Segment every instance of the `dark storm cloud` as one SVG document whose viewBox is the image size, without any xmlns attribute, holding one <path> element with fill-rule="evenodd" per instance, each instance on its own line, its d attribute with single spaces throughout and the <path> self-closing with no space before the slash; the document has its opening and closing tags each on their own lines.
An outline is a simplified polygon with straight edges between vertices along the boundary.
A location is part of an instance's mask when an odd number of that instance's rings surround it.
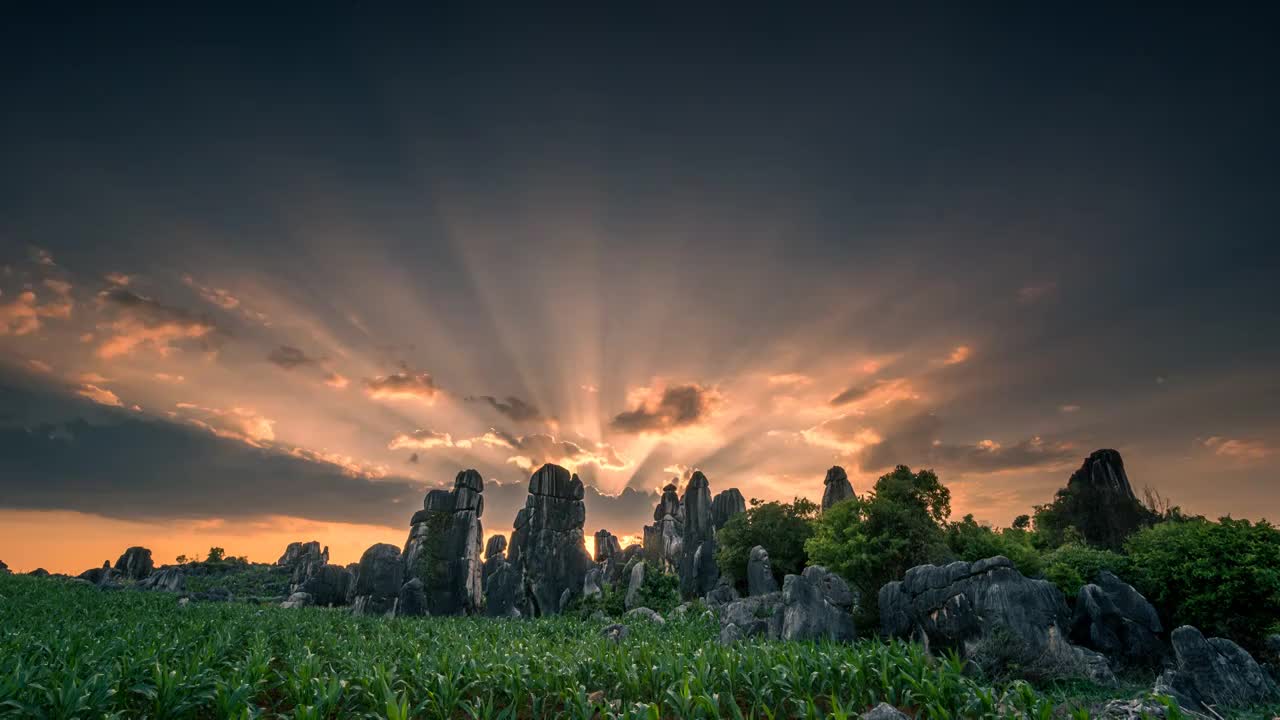
<svg viewBox="0 0 1280 720">
<path fill-rule="evenodd" d="M 294 346 L 281 345 L 271 351 L 267 359 L 274 364 L 284 369 L 289 370 L 302 366 L 318 364 L 322 359 L 309 356 L 302 350 Z"/>
<path fill-rule="evenodd" d="M 700 422 L 709 414 L 718 397 L 714 391 L 693 383 L 665 387 L 658 398 L 644 401 L 634 408 L 618 414 L 611 420 L 610 427 L 616 431 L 630 434 L 647 433 L 663 433 Z"/>
<path fill-rule="evenodd" d="M 235 518 L 278 514 L 323 521 L 400 525 L 423 494 L 417 483 L 404 479 L 370 480 L 345 473 L 338 467 L 216 436 L 199 429 L 124 412 L 111 412 L 96 408 L 63 421 L 0 426 L 0 507 L 31 510 L 70 510 L 130 520 L 184 517 Z M 31 404 L 30 393 L 0 385 L 0 399 L 20 407 Z"/>
<path fill-rule="evenodd" d="M 831 406 L 839 406 L 856 401 L 866 396 L 875 389 L 875 385 L 862 385 L 850 387 L 833 397 L 830 401 Z"/>
<path fill-rule="evenodd" d="M 499 400 L 493 396 L 483 395 L 485 396 L 469 396 L 464 399 L 468 402 L 485 403 L 499 413 L 516 422 L 524 422 L 540 420 L 544 419 L 538 408 L 515 396 L 508 396 L 503 400 Z"/>
</svg>

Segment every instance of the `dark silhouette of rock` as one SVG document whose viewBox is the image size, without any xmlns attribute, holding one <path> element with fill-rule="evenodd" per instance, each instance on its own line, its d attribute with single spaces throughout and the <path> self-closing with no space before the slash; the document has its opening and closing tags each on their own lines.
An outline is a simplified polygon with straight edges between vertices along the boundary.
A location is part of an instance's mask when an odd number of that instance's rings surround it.
<svg viewBox="0 0 1280 720">
<path fill-rule="evenodd" d="M 117 560 L 114 567 L 121 574 L 122 578 L 130 580 L 140 580 L 147 577 L 154 569 L 151 550 L 138 546 L 134 546 L 127 549 Z"/>
<path fill-rule="evenodd" d="M 765 595 L 752 596 L 731 602 L 723 606 L 720 612 L 721 633 L 720 642 L 728 644 L 741 638 L 759 636 L 775 639 L 781 637 L 783 625 L 783 607 L 782 592 Z"/>
<path fill-rule="evenodd" d="M 0 574 L 12 575 L 13 574 L 7 565 L 2 561 L 0 561 Z"/>
<path fill-rule="evenodd" d="M 621 547 L 618 538 L 611 533 L 606 529 L 601 529 L 594 534 L 595 544 L 594 561 L 598 563 L 602 563 L 615 554 L 621 552 Z"/>
<path fill-rule="evenodd" d="M 1105 654 L 1116 665 L 1128 667 L 1160 667 L 1166 652 L 1165 644 L 1160 638 L 1163 629 L 1155 609 L 1138 591 L 1108 571 L 1101 571 L 1095 583 L 1083 586 L 1078 593 L 1071 628 L 1072 642 Z"/>
<path fill-rule="evenodd" d="M 581 480 L 564 468 L 553 464 L 546 464 L 531 476 L 526 506 L 517 513 L 508 554 L 508 561 L 522 572 L 528 609 L 535 616 L 557 614 L 563 609 L 563 602 L 581 593 L 586 570 L 593 564 L 586 550 L 583 532 L 585 519 L 584 490 Z"/>
<path fill-rule="evenodd" d="M 87 570 L 76 577 L 101 588 L 118 587 L 123 576 L 120 572 L 114 569 L 109 561 L 104 561 L 102 567 Z"/>
<path fill-rule="evenodd" d="M 824 491 L 820 508 L 824 511 L 837 503 L 854 497 L 855 493 L 844 468 L 840 466 L 833 466 L 827 471 L 824 481 Z"/>
<path fill-rule="evenodd" d="M 311 596 L 314 605 L 327 607 L 345 606 L 348 597 L 351 593 L 354 582 L 354 576 L 346 568 L 335 565 L 324 564 L 314 568 L 310 575 L 299 586 L 300 591 L 304 592 Z"/>
<path fill-rule="evenodd" d="M 1221 718 L 1224 710 L 1258 705 L 1280 699 L 1276 684 L 1259 664 L 1247 652 L 1232 641 L 1222 638 L 1205 638 L 1199 630 L 1190 626 L 1181 626 L 1170 634 L 1175 663 L 1158 678 L 1154 689 L 1155 693 L 1173 696 L 1182 708 L 1196 712 L 1207 712 Z"/>
<path fill-rule="evenodd" d="M 490 617 L 518 617 L 522 615 L 520 608 L 523 604 L 524 583 L 520 569 L 504 559 L 500 560 L 490 572 L 485 585 L 485 614 Z"/>
<path fill-rule="evenodd" d="M 475 469 L 458 472 L 452 491 L 431 490 L 424 499 L 424 509 L 416 512 L 411 521 L 411 529 L 402 554 L 407 577 L 421 579 L 426 599 L 426 612 L 432 615 L 452 615 L 478 612 L 483 604 L 484 562 L 482 558 L 483 527 L 480 519 L 483 512 L 483 479 Z"/>
<path fill-rule="evenodd" d="M 157 591 L 176 592 L 184 592 L 186 588 L 186 575 L 180 566 L 168 566 L 155 571 L 137 584 L 140 589 Z"/>
<path fill-rule="evenodd" d="M 1038 516 L 1038 522 L 1044 522 L 1050 529 L 1059 531 L 1067 527 L 1074 527 L 1088 544 L 1119 550 L 1128 536 L 1158 519 L 1154 513 L 1143 506 L 1135 496 L 1119 452 L 1109 449 L 1094 451 L 1070 478 L 1066 487 L 1058 491 L 1049 512 Z"/>
<path fill-rule="evenodd" d="M 403 584 L 404 570 L 400 549 L 392 545 L 381 543 L 372 546 L 362 555 L 356 575 L 353 589 L 352 612 L 357 615 L 370 615 L 374 616 L 390 614 L 394 609 L 400 588 Z"/>
<path fill-rule="evenodd" d="M 495 535 L 487 541 L 485 549 L 485 558 L 481 575 L 482 587 L 487 587 L 487 583 L 490 576 L 497 567 L 506 562 L 505 553 L 507 546 L 507 538 L 502 535 Z"/>
<path fill-rule="evenodd" d="M 413 577 L 402 585 L 397 597 L 395 613 L 397 617 L 415 617 L 428 615 L 427 596 L 422 579 Z"/>
<path fill-rule="evenodd" d="M 748 594 L 753 596 L 779 592 L 779 587 L 773 573 L 768 552 L 764 547 L 757 545 L 751 549 L 747 566 Z"/>
<path fill-rule="evenodd" d="M 609 585 L 616 585 L 629 579 L 625 575 L 627 567 L 632 564 L 632 560 L 639 561 L 646 557 L 642 546 L 633 544 L 612 555 L 604 561 L 602 583 Z"/>
<path fill-rule="evenodd" d="M 730 488 L 715 495 L 712 502 L 712 520 L 714 527 L 718 532 L 734 515 L 745 512 L 746 508 L 745 498 L 737 488 Z"/>
<path fill-rule="evenodd" d="M 293 542 L 288 545 L 283 555 L 277 560 L 276 565 L 280 567 L 285 567 L 293 570 L 297 565 L 323 558 L 326 563 L 328 559 L 327 547 L 323 552 L 319 541 L 311 541 L 307 542 Z"/>
<path fill-rule="evenodd" d="M 824 581 L 829 573 L 818 565 L 806 569 L 803 575 L 786 575 L 782 592 L 783 604 L 783 617 L 781 638 L 787 640 L 809 640 L 828 639 L 833 641 L 848 642 L 856 638 L 854 620 L 847 607 L 840 607 L 830 602 L 823 590 L 832 586 Z"/>
<path fill-rule="evenodd" d="M 972 563 L 956 562 L 945 566 L 923 565 L 910 569 L 903 580 L 888 583 L 878 592 L 882 631 L 885 636 L 916 640 L 935 652 L 951 648 L 983 667 L 1016 667 L 1029 676 L 1080 677 L 1109 684 L 1115 680 L 1104 655 L 1068 643 L 1069 614 L 1062 593 L 1050 582 L 1023 577 L 1007 558 L 997 556 Z"/>
<path fill-rule="evenodd" d="M 729 575 L 725 574 L 720 577 L 715 587 L 704 597 L 704 601 L 709 605 L 715 607 L 729 604 L 740 599 L 740 596 L 734 585 L 735 585 L 733 578 Z"/>
<path fill-rule="evenodd" d="M 682 540 L 682 560 L 679 574 L 682 597 L 689 598 L 702 596 L 714 588 L 719 576 L 719 571 L 715 561 L 715 527 L 713 522 L 709 481 L 701 471 L 694 471 L 680 502 L 684 511 L 684 530 Z"/>
<path fill-rule="evenodd" d="M 631 609 L 638 606 L 640 601 L 640 595 L 644 582 L 646 570 L 646 564 L 643 560 L 635 564 L 630 573 L 627 591 L 624 600 L 624 605 L 625 609 Z"/>
<path fill-rule="evenodd" d="M 683 558 L 682 551 L 685 512 L 678 494 L 676 482 L 674 481 L 665 486 L 654 512 L 654 524 L 643 528 L 643 546 L 645 558 L 656 568 L 663 571 L 678 571 Z"/>
<path fill-rule="evenodd" d="M 584 579 L 582 594 L 583 598 L 600 598 L 603 594 L 603 570 L 599 565 L 588 569 Z"/>
<path fill-rule="evenodd" d="M 27 573 L 29 576 L 36 577 L 45 578 L 50 577 L 50 573 L 45 568 L 39 567 Z M 3 569 L 7 571 L 7 568 Z"/>
</svg>

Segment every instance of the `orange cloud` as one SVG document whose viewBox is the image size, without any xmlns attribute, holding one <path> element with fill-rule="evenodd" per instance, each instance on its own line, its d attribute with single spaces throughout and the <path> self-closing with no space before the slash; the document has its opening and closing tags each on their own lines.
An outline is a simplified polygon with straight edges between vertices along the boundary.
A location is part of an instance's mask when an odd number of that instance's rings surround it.
<svg viewBox="0 0 1280 720">
<path fill-rule="evenodd" d="M 453 447 L 454 443 L 450 434 L 430 430 L 418 429 L 411 433 L 403 433 L 396 435 L 388 445 L 388 449 L 429 449 L 441 447 Z"/>
<path fill-rule="evenodd" d="M 110 390 L 91 384 L 82 384 L 76 390 L 76 394 L 103 405 L 121 407 L 122 403 L 118 397 Z"/>
<path fill-rule="evenodd" d="M 324 383 L 330 387 L 337 389 L 343 389 L 347 387 L 350 381 L 344 376 L 336 372 L 329 372 L 324 379 Z"/>
<path fill-rule="evenodd" d="M 433 405 L 440 390 L 428 372 L 413 373 L 407 370 L 389 375 L 365 379 L 365 390 L 369 397 L 377 399 L 418 400 Z"/>
<path fill-rule="evenodd" d="M 641 387 L 629 392 L 628 403 L 633 408 L 614 416 L 609 427 L 618 432 L 633 434 L 666 434 L 681 428 L 701 424 L 724 399 L 717 389 L 693 383 L 678 384 L 664 387 L 660 382 L 651 387 Z"/>
<path fill-rule="evenodd" d="M 1203 445 L 1211 450 L 1217 455 L 1237 460 L 1251 462 L 1262 460 L 1274 453 L 1274 449 L 1262 441 L 1254 439 L 1236 439 L 1217 436 L 1212 436 L 1203 441 Z"/>
<path fill-rule="evenodd" d="M 263 448 L 274 439 L 274 421 L 261 415 L 254 410 L 242 407 L 234 407 L 226 410 L 201 406 L 186 402 L 178 402 L 175 407 L 188 411 L 188 421 L 221 437 L 240 440 L 248 444 Z"/>
<path fill-rule="evenodd" d="M 972 356 L 972 348 L 966 345 L 960 345 L 953 349 L 949 356 L 944 360 L 944 364 L 949 365 L 961 364 L 967 361 Z"/>
<path fill-rule="evenodd" d="M 101 292 L 98 297 L 100 305 L 115 316 L 110 322 L 100 325 L 99 329 L 113 333 L 96 350 L 97 356 L 107 359 L 127 355 L 140 348 L 149 347 L 164 357 L 173 352 L 176 343 L 186 340 L 206 339 L 212 337 L 215 329 L 214 325 L 183 310 L 169 306 L 121 287 Z"/>
</svg>

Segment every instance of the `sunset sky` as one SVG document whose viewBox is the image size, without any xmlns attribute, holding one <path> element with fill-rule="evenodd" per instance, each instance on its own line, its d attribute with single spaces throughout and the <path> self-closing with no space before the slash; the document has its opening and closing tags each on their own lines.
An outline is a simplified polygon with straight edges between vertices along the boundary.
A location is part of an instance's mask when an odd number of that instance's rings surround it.
<svg viewBox="0 0 1280 720">
<path fill-rule="evenodd" d="M 344 563 L 377 541 L 400 545 L 425 492 L 473 466 L 486 477 L 486 531 L 508 532 L 533 468 L 552 461 L 577 471 L 587 485 L 587 530 L 638 536 L 664 483 L 699 467 L 713 486 L 764 499 L 820 498 L 826 468 L 843 464 L 859 493 L 895 464 L 934 468 L 953 491 L 953 512 L 1002 525 L 1050 498 L 1092 449 L 1120 449 L 1135 487 L 1151 486 L 1191 513 L 1280 520 L 1280 238 L 1280 153 L 1274 24 L 1243 14 L 1217 19 L 1097 11 L 931 12 L 714 16 L 640 8 L 618 17 L 516 13 L 398 15 L 374 5 L 349 3 L 278 16 L 198 15 L 172 7 L 152 11 L 11 9 L 0 34 L 0 555 L 13 570 L 82 571 L 141 543 L 162 563 L 212 547 L 272 562 L 290 540 L 320 540 Z"/>
</svg>

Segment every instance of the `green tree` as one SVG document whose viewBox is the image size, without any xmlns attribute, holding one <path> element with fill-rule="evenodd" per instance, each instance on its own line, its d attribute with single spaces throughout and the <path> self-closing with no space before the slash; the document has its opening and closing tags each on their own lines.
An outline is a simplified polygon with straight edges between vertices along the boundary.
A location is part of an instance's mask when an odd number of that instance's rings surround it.
<svg viewBox="0 0 1280 720">
<path fill-rule="evenodd" d="M 950 492 L 930 469 L 914 473 L 906 466 L 899 465 L 894 471 L 879 478 L 873 490 L 863 496 L 839 503 L 825 511 L 815 523 L 814 535 L 805 543 L 810 560 L 839 574 L 861 593 L 861 607 L 867 618 L 878 617 L 876 599 L 880 588 L 889 581 L 901 578 L 909 568 L 920 564 L 945 561 L 951 557 L 942 524 L 950 513 Z"/>
<path fill-rule="evenodd" d="M 978 523 L 970 513 L 960 521 L 950 523 L 946 529 L 946 542 L 952 553 L 959 559 L 970 562 L 999 555 L 1009 558 L 1021 573 L 1028 576 L 1038 576 L 1042 570 L 1042 562 L 1040 554 L 1031 544 L 1029 532 L 1015 528 L 996 530 Z"/>
<path fill-rule="evenodd" d="M 1215 522 L 1199 519 L 1167 521 L 1140 531 L 1128 539 L 1127 548 L 1133 571 L 1132 582 L 1174 626 L 1187 624 L 1196 626 L 1207 635 L 1225 636 L 1252 650 L 1258 650 L 1265 633 L 1273 632 L 1280 613 L 1280 530 L 1264 520 L 1255 524 L 1227 517 Z"/>
<path fill-rule="evenodd" d="M 753 498 L 747 510 L 730 518 L 717 534 L 717 563 L 722 573 L 730 574 L 741 587 L 745 588 L 747 565 L 751 549 L 757 545 L 763 546 L 769 553 L 772 569 L 780 582 L 786 574 L 799 574 L 805 566 L 808 558 L 804 545 L 813 533 L 813 523 L 818 514 L 818 505 L 804 498 L 796 498 L 790 503 L 766 502 Z"/>
<path fill-rule="evenodd" d="M 1043 556 L 1043 573 L 1046 579 L 1054 583 L 1070 599 L 1074 599 L 1083 585 L 1094 581 L 1101 570 L 1108 570 L 1127 582 L 1132 582 L 1131 563 L 1127 557 L 1113 551 L 1091 547 L 1078 539 L 1061 546 Z"/>
<path fill-rule="evenodd" d="M 225 552 L 223 548 L 219 547 L 211 547 L 209 550 L 206 562 L 220 562 L 224 560 Z"/>
</svg>

